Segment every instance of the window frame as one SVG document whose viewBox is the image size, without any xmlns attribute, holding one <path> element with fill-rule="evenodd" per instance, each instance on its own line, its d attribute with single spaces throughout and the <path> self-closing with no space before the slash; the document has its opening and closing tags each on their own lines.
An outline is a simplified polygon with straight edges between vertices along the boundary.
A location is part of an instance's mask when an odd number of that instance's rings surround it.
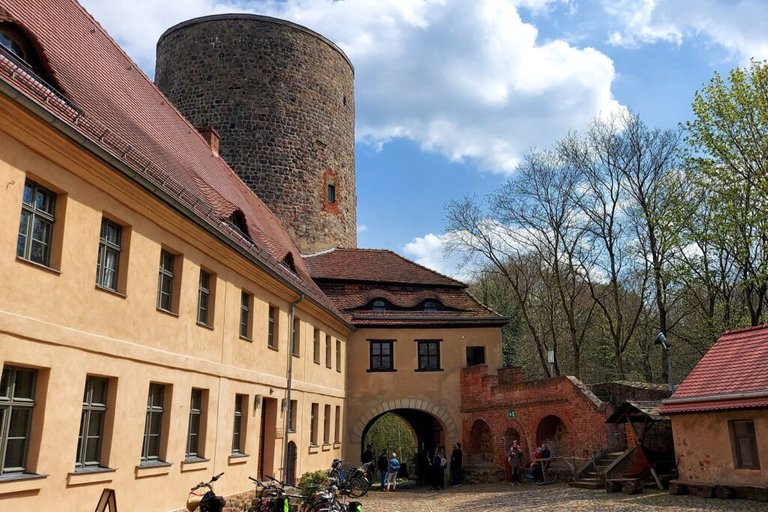
<svg viewBox="0 0 768 512">
<path fill-rule="evenodd" d="M 755 423 L 753 419 L 740 419 L 728 421 L 732 449 L 733 453 L 734 469 L 756 470 L 760 470 L 761 468 Z M 749 464 L 745 463 L 745 450 L 749 452 L 749 457 L 754 460 L 754 464 Z M 752 432 L 739 432 L 741 426 L 745 426 Z"/>
<path fill-rule="evenodd" d="M 199 388 L 192 388 L 190 394 L 190 402 L 188 420 L 188 428 L 185 452 L 185 461 L 205 460 L 205 439 L 204 432 L 206 390 Z"/>
<path fill-rule="evenodd" d="M 314 327 L 313 334 L 313 363 L 320 365 L 320 339 L 321 333 L 320 328 Z"/>
<path fill-rule="evenodd" d="M 96 286 L 100 288 L 115 292 L 118 292 L 120 288 L 121 264 L 123 235 L 124 227 L 118 223 L 106 217 L 102 217 L 99 239 L 99 245 L 97 259 Z M 113 240 L 108 236 L 111 228 L 115 231 L 117 240 Z M 111 255 L 114 262 L 114 268 L 110 268 L 109 263 Z"/>
<path fill-rule="evenodd" d="M 416 340 L 417 344 L 417 369 L 414 371 L 425 372 L 443 371 L 441 364 L 441 344 L 442 340 L 436 339 L 423 339 L 421 340 Z M 422 347 L 426 347 L 427 354 L 422 354 Z"/>
<path fill-rule="evenodd" d="M 55 192 L 31 179 L 25 179 L 17 241 L 16 256 L 25 261 L 52 268 L 52 262 L 54 238 L 54 231 L 56 227 L 56 211 L 59 195 Z M 37 231 L 35 227 L 37 223 L 46 227 L 43 239 L 36 240 L 33 234 Z M 47 200 L 38 208 L 37 196 L 39 192 Z M 36 257 L 35 242 L 41 247 L 39 256 Z M 28 196 L 31 202 L 26 201 Z"/>
<path fill-rule="evenodd" d="M 277 338 L 278 330 L 278 308 L 275 306 L 270 304 L 268 308 L 268 317 L 267 340 L 267 346 L 273 349 L 278 350 L 278 336 Z"/>
<path fill-rule="evenodd" d="M 465 348 L 466 360 L 466 367 L 469 367 L 486 364 L 486 347 L 483 345 L 472 346 L 468 346 Z M 477 357 L 478 354 L 482 354 L 482 358 Z M 483 361 L 477 362 L 480 358 Z"/>
<path fill-rule="evenodd" d="M 164 312 L 176 314 L 177 310 L 177 291 L 179 275 L 176 271 L 178 255 L 173 253 L 162 247 L 160 255 L 160 259 L 158 279 L 158 284 L 157 309 Z M 167 307 L 164 300 L 167 296 Z"/>
<path fill-rule="evenodd" d="M 236 394 L 233 415 L 233 425 L 232 436 L 231 455 L 236 456 L 245 456 L 246 426 L 248 394 Z"/>
<path fill-rule="evenodd" d="M 331 435 L 330 429 L 331 425 L 331 404 L 325 404 L 324 407 L 323 418 L 324 422 L 323 429 L 323 445 L 330 445 Z"/>
<path fill-rule="evenodd" d="M 336 371 L 340 373 L 342 372 L 342 345 L 341 340 L 337 338 L 336 341 Z"/>
<path fill-rule="evenodd" d="M 394 346 L 395 340 L 389 339 L 385 340 L 379 339 L 369 339 L 369 365 L 368 372 L 381 372 L 396 371 L 394 364 Z M 388 347 L 389 353 L 385 355 L 382 350 L 384 347 Z M 384 358 L 389 358 L 389 365 L 384 364 Z M 378 353 L 375 351 L 374 347 L 378 347 Z M 378 364 L 373 364 L 376 360 Z"/>
<path fill-rule="evenodd" d="M 332 356 L 332 336 L 326 333 L 325 340 L 325 358 L 326 368 L 332 368 L 333 363 Z"/>
<path fill-rule="evenodd" d="M 93 375 L 87 375 L 84 390 L 81 418 L 75 464 L 75 471 L 81 471 L 96 467 L 107 467 L 103 462 L 103 450 L 105 438 L 108 409 L 110 379 Z M 95 460 L 87 460 L 89 443 L 91 439 L 95 439 L 97 447 Z M 94 402 L 95 384 L 103 384 L 103 403 Z M 93 414 L 100 415 L 97 426 L 97 432 L 95 436 L 91 431 Z"/>
<path fill-rule="evenodd" d="M 294 399 L 289 401 L 288 422 L 288 433 L 295 433 L 296 431 L 298 401 Z"/>
<path fill-rule="evenodd" d="M 37 369 L 12 365 L 3 365 L 0 380 L 0 477 L 7 475 L 28 473 L 28 458 L 30 446 L 32 426 L 36 405 L 37 385 L 39 377 Z M 19 465 L 6 467 L 6 461 L 9 441 L 21 441 L 22 446 L 18 458 Z M 26 417 L 22 417 L 23 427 L 23 435 L 10 436 L 11 423 L 14 419 L 16 413 L 23 413 Z M 27 396 L 17 393 L 18 373 L 29 373 Z"/>
<path fill-rule="evenodd" d="M 163 448 L 165 424 L 165 409 L 164 404 L 166 400 L 167 385 L 159 383 L 151 382 L 149 386 L 148 392 L 145 423 L 140 464 L 141 466 L 163 463 Z M 151 451 L 153 438 L 156 438 L 156 451 Z M 155 424 L 153 420 L 156 416 L 158 420 L 156 423 L 157 431 L 154 430 Z M 155 395 L 159 396 L 159 404 L 154 401 Z"/>
<path fill-rule="evenodd" d="M 341 441 L 340 435 L 341 429 L 341 406 L 337 405 L 335 406 L 334 439 L 334 443 L 340 443 Z"/>
<path fill-rule="evenodd" d="M 206 269 L 201 267 L 199 272 L 198 291 L 197 324 L 206 327 L 211 328 L 213 325 L 215 301 L 215 293 L 216 275 Z"/>
<path fill-rule="evenodd" d="M 291 352 L 293 357 L 301 357 L 301 321 L 298 316 L 294 315 L 292 328 L 291 343 Z"/>
<path fill-rule="evenodd" d="M 318 439 L 319 403 L 315 402 L 311 403 L 310 418 L 310 446 L 318 446 Z"/>
<path fill-rule="evenodd" d="M 243 289 L 241 292 L 240 317 L 239 334 L 240 338 L 250 341 L 253 335 L 253 325 L 252 316 L 254 295 Z"/>
</svg>

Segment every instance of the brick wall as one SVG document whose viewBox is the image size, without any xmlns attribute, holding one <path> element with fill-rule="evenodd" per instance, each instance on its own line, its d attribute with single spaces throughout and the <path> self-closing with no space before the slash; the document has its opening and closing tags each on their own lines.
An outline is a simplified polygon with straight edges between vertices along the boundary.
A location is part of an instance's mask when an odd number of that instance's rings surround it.
<svg viewBox="0 0 768 512">
<path fill-rule="evenodd" d="M 335 45 L 320 35 L 293 23 L 261 16 L 239 14 L 210 16 L 184 22 L 168 30 L 157 44 L 156 84 L 199 131 L 213 127 L 220 136 L 220 155 L 285 224 L 304 255 L 333 247 L 356 247 L 356 201 L 354 155 L 354 73 L 351 63 Z M 328 184 L 335 186 L 336 203 L 327 203 Z"/>
</svg>

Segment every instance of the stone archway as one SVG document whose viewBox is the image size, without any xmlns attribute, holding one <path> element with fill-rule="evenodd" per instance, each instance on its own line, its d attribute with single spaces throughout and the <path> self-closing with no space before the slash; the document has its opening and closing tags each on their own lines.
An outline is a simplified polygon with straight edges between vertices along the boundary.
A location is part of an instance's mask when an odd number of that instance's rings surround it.
<svg viewBox="0 0 768 512">
<path fill-rule="evenodd" d="M 561 456 L 570 454 L 572 448 L 569 443 L 568 436 L 568 431 L 566 426 L 562 419 L 555 415 L 548 415 L 541 419 L 538 425 L 536 433 L 536 440 L 537 446 L 542 443 L 546 442 L 553 455 Z"/>
<path fill-rule="evenodd" d="M 448 413 L 440 407 L 425 400 L 413 398 L 407 398 L 383 402 L 370 409 L 357 420 L 351 429 L 351 433 L 353 437 L 352 443 L 358 447 L 361 445 L 366 428 L 371 421 L 377 417 L 387 412 L 402 409 L 411 409 L 424 412 L 436 418 L 442 424 L 447 439 L 460 441 L 460 434 L 456 424 Z"/>
</svg>

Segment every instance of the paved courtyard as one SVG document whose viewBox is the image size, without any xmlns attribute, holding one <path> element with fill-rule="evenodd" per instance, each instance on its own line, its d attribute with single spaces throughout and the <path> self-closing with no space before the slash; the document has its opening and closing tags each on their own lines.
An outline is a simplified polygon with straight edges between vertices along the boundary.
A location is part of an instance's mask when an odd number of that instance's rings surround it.
<svg viewBox="0 0 768 512">
<path fill-rule="evenodd" d="M 753 501 L 709 499 L 691 496 L 672 496 L 665 492 L 651 489 L 637 495 L 611 494 L 599 490 L 595 491 L 571 488 L 564 484 L 554 484 L 545 486 L 497 484 L 467 485 L 436 491 L 421 488 L 415 489 L 399 489 L 391 494 L 374 490 L 360 500 L 364 505 L 364 512 L 422 512 L 463 511 L 521 511 L 525 512 L 540 511 L 552 512 L 561 511 L 577 512 L 608 511 L 669 511 L 688 512 L 701 511 L 746 512 L 768 510 L 768 504 Z"/>
</svg>

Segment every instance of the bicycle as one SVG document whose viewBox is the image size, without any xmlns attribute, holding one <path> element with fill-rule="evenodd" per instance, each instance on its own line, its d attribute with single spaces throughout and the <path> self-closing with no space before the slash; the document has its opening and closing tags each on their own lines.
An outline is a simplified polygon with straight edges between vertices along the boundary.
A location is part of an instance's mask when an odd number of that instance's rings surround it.
<svg viewBox="0 0 768 512">
<path fill-rule="evenodd" d="M 371 485 L 368 475 L 372 475 L 373 471 L 373 462 L 369 462 L 354 468 L 348 472 L 343 469 L 343 460 L 339 459 L 334 459 L 329 472 L 329 476 L 337 479 L 339 489 L 348 493 L 351 498 L 358 498 L 366 495 Z"/>
<path fill-rule="evenodd" d="M 263 482 L 255 478 L 249 476 L 248 479 L 255 483 L 257 487 L 251 505 L 247 510 L 249 512 L 290 512 L 290 498 L 301 498 L 301 496 L 289 494 L 285 490 L 285 484 L 273 477 L 269 476 L 270 482 Z"/>
<path fill-rule="evenodd" d="M 211 484 L 219 479 L 224 473 L 213 476 L 208 482 L 201 482 L 192 488 L 189 493 L 187 498 L 186 507 L 189 512 L 193 512 L 199 508 L 201 512 L 221 512 L 226 504 L 224 498 L 215 494 Z M 205 492 L 198 492 L 201 488 Z"/>
</svg>

